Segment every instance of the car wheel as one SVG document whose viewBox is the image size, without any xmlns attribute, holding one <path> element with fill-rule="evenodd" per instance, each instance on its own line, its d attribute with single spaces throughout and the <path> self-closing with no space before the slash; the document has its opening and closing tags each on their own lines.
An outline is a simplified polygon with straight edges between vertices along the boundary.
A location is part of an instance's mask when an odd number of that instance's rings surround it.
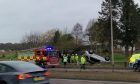
<svg viewBox="0 0 140 84">
<path fill-rule="evenodd" d="M 135 64 L 133 66 L 134 71 L 137 71 L 138 66 L 139 65 Z"/>
<path fill-rule="evenodd" d="M 108 56 L 106 56 L 105 59 L 106 61 L 110 61 L 110 57 Z"/>
</svg>

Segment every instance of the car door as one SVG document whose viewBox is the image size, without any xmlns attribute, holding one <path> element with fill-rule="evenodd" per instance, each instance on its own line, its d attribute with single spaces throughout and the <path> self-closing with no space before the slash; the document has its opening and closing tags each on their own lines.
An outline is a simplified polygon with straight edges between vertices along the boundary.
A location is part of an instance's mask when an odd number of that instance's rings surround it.
<svg viewBox="0 0 140 84">
<path fill-rule="evenodd" d="M 0 64 L 0 81 L 4 81 L 8 83 L 9 84 L 17 84 L 17 81 L 16 78 L 17 80 L 16 75 L 13 74 L 15 71 L 13 68 L 4 64 Z"/>
</svg>

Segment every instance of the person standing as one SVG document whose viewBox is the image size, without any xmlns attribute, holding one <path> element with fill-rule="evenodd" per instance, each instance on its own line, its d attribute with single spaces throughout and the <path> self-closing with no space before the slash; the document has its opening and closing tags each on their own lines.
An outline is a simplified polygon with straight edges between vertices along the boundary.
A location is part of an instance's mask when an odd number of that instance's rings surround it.
<svg viewBox="0 0 140 84">
<path fill-rule="evenodd" d="M 71 57 L 71 63 L 74 63 L 74 54 L 72 54 Z"/>
<path fill-rule="evenodd" d="M 83 54 L 80 61 L 81 63 L 81 69 L 85 70 L 86 59 L 84 55 Z"/>
<path fill-rule="evenodd" d="M 75 55 L 75 59 L 78 66 L 79 63 L 79 57 L 76 53 Z"/>
<path fill-rule="evenodd" d="M 66 65 L 68 61 L 68 58 L 65 54 L 63 57 L 64 68 L 66 68 Z"/>
</svg>

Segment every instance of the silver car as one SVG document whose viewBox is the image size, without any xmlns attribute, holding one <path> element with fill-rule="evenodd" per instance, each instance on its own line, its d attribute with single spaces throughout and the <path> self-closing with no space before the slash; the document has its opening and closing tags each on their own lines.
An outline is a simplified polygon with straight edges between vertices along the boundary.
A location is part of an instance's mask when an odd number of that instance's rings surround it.
<svg viewBox="0 0 140 84">
<path fill-rule="evenodd" d="M 49 84 L 49 78 L 48 80 L 49 72 L 47 69 L 44 69 L 32 63 L 21 61 L 0 61 L 0 84 Z"/>
</svg>

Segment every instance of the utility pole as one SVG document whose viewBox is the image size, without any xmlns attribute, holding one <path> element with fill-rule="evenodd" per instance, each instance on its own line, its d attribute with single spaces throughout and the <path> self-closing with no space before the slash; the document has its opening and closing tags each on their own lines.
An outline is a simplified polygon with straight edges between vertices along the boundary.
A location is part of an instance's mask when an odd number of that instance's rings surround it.
<svg viewBox="0 0 140 84">
<path fill-rule="evenodd" d="M 112 63 L 112 72 L 114 72 L 114 54 L 113 41 L 113 28 L 112 15 L 112 0 L 110 0 L 110 22 L 111 34 L 111 51 Z"/>
</svg>

